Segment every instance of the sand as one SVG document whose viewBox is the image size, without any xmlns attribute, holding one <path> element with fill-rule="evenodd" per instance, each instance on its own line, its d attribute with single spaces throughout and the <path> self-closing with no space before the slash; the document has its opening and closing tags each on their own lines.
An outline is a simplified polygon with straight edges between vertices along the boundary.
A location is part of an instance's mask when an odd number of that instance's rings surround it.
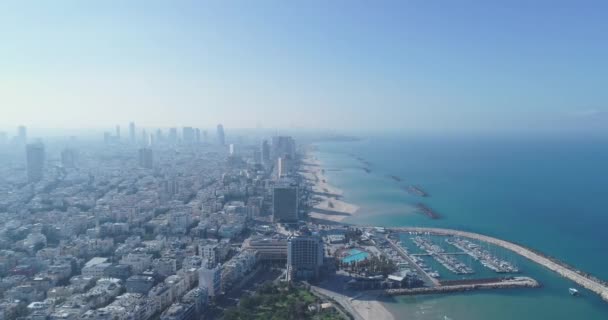
<svg viewBox="0 0 608 320">
<path fill-rule="evenodd" d="M 359 207 L 355 205 L 342 200 L 343 191 L 329 183 L 327 178 L 324 174 L 321 162 L 308 153 L 304 161 L 300 172 L 304 178 L 313 184 L 312 190 L 315 194 L 315 198 L 321 201 L 313 207 L 309 215 L 311 218 L 339 222 L 348 217 L 354 214 L 358 211 Z"/>
</svg>

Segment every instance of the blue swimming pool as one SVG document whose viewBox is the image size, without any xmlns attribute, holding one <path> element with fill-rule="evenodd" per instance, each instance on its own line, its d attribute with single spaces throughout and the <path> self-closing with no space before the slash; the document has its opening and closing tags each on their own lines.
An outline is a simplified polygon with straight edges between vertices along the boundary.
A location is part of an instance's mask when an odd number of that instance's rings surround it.
<svg viewBox="0 0 608 320">
<path fill-rule="evenodd" d="M 348 256 L 347 256 L 341 260 L 345 263 L 357 262 L 365 260 L 369 255 L 368 253 L 357 249 L 352 249 L 348 251 Z"/>
</svg>

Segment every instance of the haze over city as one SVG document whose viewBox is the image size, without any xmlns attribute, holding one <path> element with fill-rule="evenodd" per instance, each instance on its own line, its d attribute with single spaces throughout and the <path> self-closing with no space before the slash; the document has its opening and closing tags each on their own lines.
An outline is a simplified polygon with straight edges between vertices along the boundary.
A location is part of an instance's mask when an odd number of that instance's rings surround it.
<svg viewBox="0 0 608 320">
<path fill-rule="evenodd" d="M 281 128 L 451 130 L 461 131 L 574 130 L 606 130 L 608 93 L 603 88 L 608 70 L 605 57 L 608 53 L 606 3 L 601 1 L 512 1 L 505 3 L 490 1 L 384 1 L 377 3 L 345 1 L 263 2 L 179 1 L 6 1 L 0 4 L 0 28 L 3 38 L 0 53 L 0 125 L 6 129 L 22 124 L 32 128 L 101 128 L 135 120 L 142 126 L 196 125 L 210 128 L 221 122 L 232 128 Z"/>
<path fill-rule="evenodd" d="M 0 320 L 570 320 L 606 320 L 608 313 L 608 165 L 608 15 L 607 1 L 486 1 L 476 0 L 448 1 L 320 1 L 68 0 L 64 1 L 0 1 Z"/>
</svg>

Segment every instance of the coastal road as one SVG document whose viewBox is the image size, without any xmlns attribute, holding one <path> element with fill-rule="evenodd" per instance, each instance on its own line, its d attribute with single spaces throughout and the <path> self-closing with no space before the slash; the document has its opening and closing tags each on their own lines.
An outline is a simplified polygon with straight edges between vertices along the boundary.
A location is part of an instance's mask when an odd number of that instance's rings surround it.
<svg viewBox="0 0 608 320">
<path fill-rule="evenodd" d="M 505 248 L 518 254 L 549 269 L 587 289 L 600 295 L 603 300 L 608 302 L 608 287 L 605 282 L 586 275 L 581 271 L 573 268 L 532 250 L 517 244 L 503 240 L 475 233 L 455 230 L 450 229 L 434 228 L 406 227 L 388 229 L 395 232 L 427 232 L 431 234 L 447 236 L 457 236 L 482 241 Z"/>
</svg>

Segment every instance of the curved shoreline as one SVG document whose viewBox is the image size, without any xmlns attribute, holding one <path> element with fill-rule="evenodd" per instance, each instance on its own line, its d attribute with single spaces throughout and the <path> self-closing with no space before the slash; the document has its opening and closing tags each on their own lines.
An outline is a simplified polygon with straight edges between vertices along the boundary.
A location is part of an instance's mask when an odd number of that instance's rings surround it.
<svg viewBox="0 0 608 320">
<path fill-rule="evenodd" d="M 417 232 L 428 233 L 436 235 L 453 236 L 458 236 L 482 241 L 496 245 L 509 250 L 534 262 L 558 274 L 599 295 L 604 301 L 608 302 L 608 287 L 603 281 L 591 277 L 581 271 L 536 251 L 511 242 L 476 233 L 449 229 L 421 227 L 392 227 L 386 229 L 395 232 Z"/>
</svg>

